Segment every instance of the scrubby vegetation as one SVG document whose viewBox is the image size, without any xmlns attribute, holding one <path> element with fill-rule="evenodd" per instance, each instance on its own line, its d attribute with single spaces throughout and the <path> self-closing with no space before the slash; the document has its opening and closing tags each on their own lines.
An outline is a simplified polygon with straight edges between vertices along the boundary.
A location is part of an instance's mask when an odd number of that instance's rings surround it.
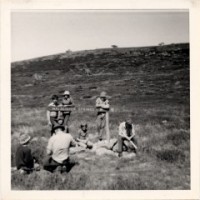
<svg viewBox="0 0 200 200">
<path fill-rule="evenodd" d="M 41 166 L 46 155 L 45 148 L 50 135 L 46 120 L 46 108 L 52 94 L 62 94 L 65 89 L 70 90 L 77 107 L 82 108 L 92 108 L 99 93 L 104 90 L 109 94 L 112 111 L 110 115 L 110 121 L 111 137 L 117 137 L 119 122 L 123 121 L 128 113 L 133 112 L 139 146 L 138 155 L 132 159 L 119 158 L 114 156 L 98 156 L 91 152 L 82 152 L 71 157 L 80 164 L 75 165 L 68 174 L 52 174 L 45 171 L 35 172 L 29 175 L 19 175 L 17 171 L 12 173 L 12 189 L 37 190 L 63 190 L 90 189 L 127 190 L 184 189 L 190 189 L 190 122 L 189 89 L 189 44 L 183 44 L 143 48 L 111 49 L 105 49 L 92 51 L 74 52 L 66 55 L 64 54 L 35 59 L 27 61 L 12 63 L 12 149 L 11 162 L 14 167 L 15 152 L 18 142 L 19 132 L 27 132 L 35 139 L 30 145 Z M 88 121 L 90 134 L 95 135 L 95 111 L 80 109 L 72 113 L 70 129 L 73 136 L 76 136 L 79 123 L 83 119 Z M 90 74 L 85 73 L 84 67 L 89 68 Z"/>
</svg>

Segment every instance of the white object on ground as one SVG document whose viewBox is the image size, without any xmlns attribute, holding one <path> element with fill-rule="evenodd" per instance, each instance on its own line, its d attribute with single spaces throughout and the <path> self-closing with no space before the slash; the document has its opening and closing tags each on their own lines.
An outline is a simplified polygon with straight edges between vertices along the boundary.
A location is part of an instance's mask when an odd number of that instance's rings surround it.
<svg viewBox="0 0 200 200">
<path fill-rule="evenodd" d="M 96 150 L 96 154 L 100 156 L 105 155 L 112 155 L 116 156 L 116 154 L 111 150 L 110 150 L 103 148 L 99 148 Z"/>
<path fill-rule="evenodd" d="M 70 154 L 74 154 L 79 152 L 87 150 L 85 148 L 78 146 L 80 147 L 74 147 L 70 148 Z"/>
<path fill-rule="evenodd" d="M 130 159 L 135 157 L 137 155 L 133 152 L 123 152 L 122 155 L 123 159 L 124 158 Z"/>
</svg>

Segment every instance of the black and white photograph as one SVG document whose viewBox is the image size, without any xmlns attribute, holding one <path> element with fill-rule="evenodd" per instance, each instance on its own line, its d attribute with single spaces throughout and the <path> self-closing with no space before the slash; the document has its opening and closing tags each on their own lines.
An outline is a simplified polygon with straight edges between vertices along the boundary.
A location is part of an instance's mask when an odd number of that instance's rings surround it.
<svg viewBox="0 0 200 200">
<path fill-rule="evenodd" d="M 41 10 L 15 11 L 11 12 L 11 190 L 190 190 L 190 63 L 189 18 L 189 10 L 122 10 Z"/>
<path fill-rule="evenodd" d="M 46 2 L 38 0 L 26 0 L 12 1 L 3 0 L 0 4 L 0 141 L 0 193 L 1 199 L 18 200 L 48 200 L 52 199 L 93 200 L 130 200 L 134 199 L 141 200 L 182 199 L 195 200 L 200 198 L 200 153 L 199 149 L 200 89 L 199 69 L 200 31 L 198 24 L 200 17 L 200 5 L 198 0 L 176 0 L 172 1 L 144 0 L 91 0 L 78 0 L 74 1 L 58 0 L 50 0 Z"/>
</svg>

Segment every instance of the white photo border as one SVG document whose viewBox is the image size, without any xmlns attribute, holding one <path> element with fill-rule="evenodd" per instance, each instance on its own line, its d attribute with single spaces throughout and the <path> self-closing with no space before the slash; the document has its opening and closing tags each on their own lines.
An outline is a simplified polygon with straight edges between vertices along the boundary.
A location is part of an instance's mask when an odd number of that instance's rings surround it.
<svg viewBox="0 0 200 200">
<path fill-rule="evenodd" d="M 199 104 L 200 100 L 200 63 L 199 59 L 200 45 L 200 30 L 199 26 L 200 16 L 200 0 L 150 0 L 81 0 L 49 0 L 45 1 L 33 0 L 3 0 L 0 5 L 1 7 L 1 16 L 0 21 L 1 30 L 0 34 L 1 38 L 1 47 L 0 60 L 1 64 L 0 73 L 0 101 L 1 105 L 0 110 L 0 123 L 1 133 L 0 137 L 1 145 L 0 155 L 1 160 L 0 175 L 1 179 L 0 186 L 2 199 L 8 200 L 13 199 L 19 200 L 24 199 L 85 199 L 137 199 L 200 199 L 200 172 L 200 164 L 199 160 L 200 156 L 199 137 L 200 129 L 198 125 L 200 118 L 200 108 Z M 26 191 L 11 191 L 11 173 L 10 169 L 11 163 L 10 159 L 11 151 L 11 78 L 11 12 L 16 11 L 29 12 L 34 10 L 47 11 L 59 11 L 67 9 L 73 10 L 80 9 L 82 10 L 87 9 L 139 9 L 151 9 L 155 10 L 160 9 L 166 9 L 189 10 L 190 26 L 190 109 L 191 116 L 190 117 L 191 124 L 190 128 L 191 136 L 190 146 L 191 150 L 191 190 L 152 190 L 116 191 L 89 191 Z"/>
</svg>

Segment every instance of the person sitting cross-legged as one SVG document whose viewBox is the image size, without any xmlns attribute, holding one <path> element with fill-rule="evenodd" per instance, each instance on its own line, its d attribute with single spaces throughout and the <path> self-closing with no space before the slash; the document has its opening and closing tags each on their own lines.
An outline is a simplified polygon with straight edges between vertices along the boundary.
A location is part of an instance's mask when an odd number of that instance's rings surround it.
<svg viewBox="0 0 200 200">
<path fill-rule="evenodd" d="M 24 133 L 23 133 L 21 134 L 20 135 L 19 142 L 20 142 L 19 146 L 17 148 L 15 156 L 16 165 L 17 171 L 18 169 L 21 174 L 28 174 L 32 172 L 34 170 L 39 170 L 39 165 L 38 163 L 34 163 L 35 160 L 30 148 L 29 145 L 31 138 L 28 134 Z"/>
<path fill-rule="evenodd" d="M 93 146 L 92 142 L 90 142 L 87 136 L 87 133 L 88 127 L 87 123 L 83 122 L 82 122 L 80 126 L 80 129 L 78 131 L 78 137 L 76 138 L 78 146 L 81 146 L 82 147 L 91 149 Z"/>
<path fill-rule="evenodd" d="M 135 136 L 136 135 L 135 132 L 134 125 L 132 123 L 132 119 L 130 115 L 124 122 L 120 123 L 119 127 L 118 142 L 118 154 L 120 158 L 122 156 L 123 148 L 124 147 L 129 151 L 134 151 L 136 154 L 137 148 L 137 142 Z"/>
<path fill-rule="evenodd" d="M 71 146 L 76 146 L 76 143 L 72 136 L 68 133 L 64 132 L 65 129 L 64 126 L 57 124 L 59 125 L 54 126 L 53 131 L 54 132 L 50 139 L 49 140 L 47 147 L 47 153 L 48 157 L 44 162 L 44 169 L 51 172 L 58 171 L 62 173 L 63 172 L 67 172 L 71 165 L 69 154 L 69 150 Z"/>
</svg>

